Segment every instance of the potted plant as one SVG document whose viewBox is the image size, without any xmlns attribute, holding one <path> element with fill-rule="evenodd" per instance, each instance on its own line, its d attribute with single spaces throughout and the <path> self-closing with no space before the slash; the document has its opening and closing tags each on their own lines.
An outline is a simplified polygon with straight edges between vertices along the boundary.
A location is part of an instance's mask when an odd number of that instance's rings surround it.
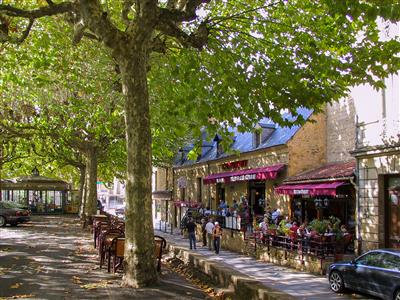
<svg viewBox="0 0 400 300">
<path fill-rule="evenodd" d="M 328 222 L 325 220 L 321 220 L 315 219 L 309 223 L 310 227 L 314 230 L 319 234 L 321 235 L 325 233 L 328 227 Z"/>
<path fill-rule="evenodd" d="M 276 235 L 277 227 L 277 225 L 273 224 L 269 224 L 268 227 L 267 233 L 271 235 Z"/>
</svg>

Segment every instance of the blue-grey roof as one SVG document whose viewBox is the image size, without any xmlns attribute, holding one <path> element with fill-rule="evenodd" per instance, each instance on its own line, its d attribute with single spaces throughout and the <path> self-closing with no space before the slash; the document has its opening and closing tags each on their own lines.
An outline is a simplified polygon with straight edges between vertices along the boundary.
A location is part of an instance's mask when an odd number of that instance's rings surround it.
<svg viewBox="0 0 400 300">
<path fill-rule="evenodd" d="M 269 118 L 263 118 L 259 123 L 262 128 L 275 128 L 271 135 L 257 147 L 253 147 L 253 132 L 248 132 L 242 133 L 238 132 L 237 128 L 231 128 L 228 130 L 234 134 L 233 141 L 230 149 L 234 151 L 239 151 L 240 153 L 244 153 L 261 149 L 265 149 L 276 146 L 285 144 L 294 136 L 301 126 L 297 125 L 290 127 L 282 127 L 274 123 Z M 232 154 L 223 153 L 217 157 L 217 143 L 214 138 L 208 139 L 208 141 L 203 134 L 202 152 L 196 161 L 187 159 L 187 153 L 195 146 L 191 145 L 187 145 L 184 147 L 183 160 L 181 155 L 177 155 L 174 165 L 175 167 L 192 165 L 196 163 L 201 163 L 218 159 L 225 157 L 231 156 Z M 311 109 L 300 108 L 296 111 L 306 120 L 310 117 L 313 112 Z M 289 121 L 296 119 L 289 113 L 287 113 L 282 116 Z"/>
</svg>

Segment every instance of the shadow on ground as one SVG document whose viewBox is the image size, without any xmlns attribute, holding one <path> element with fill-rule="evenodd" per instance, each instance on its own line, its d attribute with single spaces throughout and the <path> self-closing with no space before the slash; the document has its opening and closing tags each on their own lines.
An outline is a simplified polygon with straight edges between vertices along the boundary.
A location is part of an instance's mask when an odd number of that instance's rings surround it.
<svg viewBox="0 0 400 300">
<path fill-rule="evenodd" d="M 164 267 L 158 284 L 152 287 L 141 289 L 120 288 L 122 274 L 107 273 L 105 269 L 99 270 L 97 254 L 92 245 L 91 234 L 82 232 L 77 218 L 66 216 L 34 216 L 32 222 L 16 227 L 6 227 L 0 228 L 0 299 L 8 298 L 51 299 L 93 299 L 101 297 L 103 299 L 205 299 L 206 295 L 202 291 L 188 283 L 175 273 Z"/>
</svg>

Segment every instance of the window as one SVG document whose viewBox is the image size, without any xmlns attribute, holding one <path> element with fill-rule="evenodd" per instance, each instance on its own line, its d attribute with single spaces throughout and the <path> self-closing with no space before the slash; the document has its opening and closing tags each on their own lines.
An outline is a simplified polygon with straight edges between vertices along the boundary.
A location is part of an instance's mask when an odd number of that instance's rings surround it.
<svg viewBox="0 0 400 300">
<path fill-rule="evenodd" d="M 185 199 L 185 195 L 186 197 L 185 192 L 186 194 L 186 189 L 184 188 L 180 188 L 180 196 L 182 201 L 186 200 Z"/>
<path fill-rule="evenodd" d="M 381 260 L 382 258 L 382 267 L 386 269 L 400 271 L 400 257 L 389 253 L 382 253 Z"/>
<path fill-rule="evenodd" d="M 222 156 L 223 150 L 223 149 L 220 141 L 218 141 L 217 144 L 217 156 L 218 158 L 221 154 Z"/>
<path fill-rule="evenodd" d="M 202 178 L 200 177 L 198 178 L 197 179 L 197 202 L 202 202 Z"/>
<path fill-rule="evenodd" d="M 377 252 L 371 252 L 359 258 L 356 262 L 356 263 L 360 265 L 367 266 L 381 267 L 381 253 Z"/>
<path fill-rule="evenodd" d="M 213 140 L 213 141 L 217 143 L 216 144 L 217 150 L 216 157 L 219 157 L 223 152 L 222 143 L 221 145 L 222 138 L 217 134 L 216 134 Z"/>
<path fill-rule="evenodd" d="M 255 131 L 257 132 L 254 132 L 253 137 L 253 147 L 256 148 L 261 144 L 261 133 L 259 131 Z"/>
</svg>

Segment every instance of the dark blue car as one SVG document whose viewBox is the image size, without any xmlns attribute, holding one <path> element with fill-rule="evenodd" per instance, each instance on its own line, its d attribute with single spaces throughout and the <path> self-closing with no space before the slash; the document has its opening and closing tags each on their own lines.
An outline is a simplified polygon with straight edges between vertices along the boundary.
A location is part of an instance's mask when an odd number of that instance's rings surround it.
<svg viewBox="0 0 400 300">
<path fill-rule="evenodd" d="M 400 300 L 400 249 L 380 249 L 370 251 L 351 261 L 347 262 L 340 262 L 332 264 L 329 268 L 328 273 L 328 278 L 331 290 L 337 293 L 342 292 L 347 288 L 374 295 L 383 299 L 394 300 Z"/>
</svg>

